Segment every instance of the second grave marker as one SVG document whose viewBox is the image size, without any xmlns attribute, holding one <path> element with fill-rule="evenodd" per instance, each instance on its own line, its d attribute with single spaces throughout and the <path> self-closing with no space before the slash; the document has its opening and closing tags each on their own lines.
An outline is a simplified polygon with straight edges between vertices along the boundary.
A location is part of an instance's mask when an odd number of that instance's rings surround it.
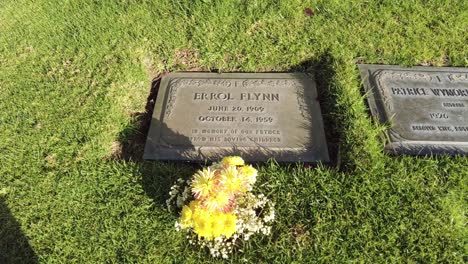
<svg viewBox="0 0 468 264">
<path fill-rule="evenodd" d="M 364 82 L 364 86 L 369 93 L 368 99 L 372 115 L 382 122 L 392 124 L 388 132 L 389 143 L 385 148 L 393 153 L 421 155 L 432 154 L 468 154 L 468 68 L 427 67 L 402 68 L 397 66 L 379 65 L 363 65 L 359 66 Z"/>
</svg>

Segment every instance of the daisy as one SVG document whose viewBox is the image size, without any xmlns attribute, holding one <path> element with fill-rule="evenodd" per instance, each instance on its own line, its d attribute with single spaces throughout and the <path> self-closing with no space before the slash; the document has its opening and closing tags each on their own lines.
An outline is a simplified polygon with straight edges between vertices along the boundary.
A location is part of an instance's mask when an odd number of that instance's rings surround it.
<svg viewBox="0 0 468 264">
<path fill-rule="evenodd" d="M 193 179 L 191 183 L 191 188 L 194 195 L 197 199 L 208 196 L 214 189 L 215 187 L 215 181 L 214 172 L 208 168 L 206 169 L 200 170 L 196 173 L 193 175 Z"/>
<path fill-rule="evenodd" d="M 225 191 L 219 191 L 217 192 L 212 194 L 208 196 L 203 199 L 202 203 L 208 211 L 213 212 L 227 212 L 231 210 L 232 201 L 231 203 L 232 196 L 227 192 Z"/>
<path fill-rule="evenodd" d="M 241 175 L 239 175 L 238 171 L 235 166 L 230 166 L 223 171 L 220 182 L 222 186 L 226 189 L 227 192 L 235 194 L 246 191 L 246 187 Z"/>
</svg>

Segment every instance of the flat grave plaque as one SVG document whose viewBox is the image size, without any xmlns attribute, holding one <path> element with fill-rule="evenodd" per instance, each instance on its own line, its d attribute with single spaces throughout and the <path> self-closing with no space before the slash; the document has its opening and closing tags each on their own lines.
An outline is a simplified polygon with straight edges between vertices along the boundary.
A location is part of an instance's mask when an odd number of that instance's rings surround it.
<svg viewBox="0 0 468 264">
<path fill-rule="evenodd" d="M 307 75 L 296 73 L 172 73 L 163 77 L 158 94 L 145 148 L 144 158 L 156 160 L 173 160 L 196 161 L 215 160 L 228 155 L 240 155 L 248 161 L 265 161 L 272 157 L 281 162 L 325 162 L 329 160 L 321 114 L 314 80 Z"/>
<path fill-rule="evenodd" d="M 380 121 L 391 125 L 388 134 L 389 145 L 385 146 L 387 150 L 396 154 L 427 155 L 432 154 L 468 155 L 468 68 L 430 67 L 421 67 L 405 68 L 387 65 L 367 65 L 363 64 L 359 67 L 366 91 L 369 93 L 368 101 L 372 115 Z"/>
</svg>

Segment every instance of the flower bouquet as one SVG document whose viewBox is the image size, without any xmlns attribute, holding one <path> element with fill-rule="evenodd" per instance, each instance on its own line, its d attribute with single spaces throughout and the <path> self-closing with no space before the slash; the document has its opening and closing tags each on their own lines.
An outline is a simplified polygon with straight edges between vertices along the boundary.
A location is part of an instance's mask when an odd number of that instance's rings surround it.
<svg viewBox="0 0 468 264">
<path fill-rule="evenodd" d="M 250 165 L 246 165 L 241 157 L 232 156 L 223 158 L 220 162 L 198 171 L 187 182 L 179 178 L 175 185 L 171 187 L 170 196 L 166 202 L 170 210 L 181 210 L 181 215 L 175 226 L 178 231 L 183 230 L 187 231 L 187 238 L 190 244 L 208 248 L 212 256 L 227 258 L 240 241 L 249 239 L 252 234 L 259 233 L 269 236 L 271 229 L 271 224 L 275 216 L 273 203 L 262 194 L 256 195 L 252 193 L 253 186 L 256 181 L 257 170 Z"/>
</svg>

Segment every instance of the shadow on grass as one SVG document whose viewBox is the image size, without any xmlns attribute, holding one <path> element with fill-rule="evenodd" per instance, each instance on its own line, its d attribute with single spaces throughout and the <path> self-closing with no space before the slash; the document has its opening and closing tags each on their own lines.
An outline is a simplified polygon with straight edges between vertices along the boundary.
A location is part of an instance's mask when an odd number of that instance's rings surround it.
<svg viewBox="0 0 468 264">
<path fill-rule="evenodd" d="M 132 124 L 125 128 L 119 135 L 119 141 L 121 148 L 113 158 L 119 160 L 124 160 L 128 162 L 136 162 L 139 172 L 142 176 L 141 183 L 146 194 L 154 200 L 159 205 L 164 205 L 170 188 L 178 177 L 187 178 L 193 174 L 198 164 L 161 162 L 144 161 L 143 156 L 145 144 L 152 119 L 152 116 L 156 101 L 161 81 L 162 75 L 153 80 L 150 87 L 144 112 L 139 112 L 132 114 Z M 177 136 L 182 141 L 189 142 L 188 138 L 180 135 L 174 132 L 172 136 Z"/>
<path fill-rule="evenodd" d="M 325 133 L 330 159 L 330 166 L 337 167 L 341 166 L 340 140 L 342 137 L 342 131 L 338 128 L 343 126 L 343 124 L 339 124 L 337 119 L 335 118 L 337 110 L 336 108 L 337 102 L 337 98 L 332 87 L 333 87 L 333 79 L 336 74 L 332 64 L 336 63 L 330 53 L 326 52 L 317 58 L 312 58 L 301 63 L 295 66 L 291 67 L 290 72 L 305 72 L 314 76 L 317 86 L 318 100 L 320 104 L 321 111 L 324 124 Z"/>
<path fill-rule="evenodd" d="M 147 195 L 160 205 L 165 205 L 164 201 L 167 199 L 170 188 L 178 177 L 188 178 L 200 167 L 199 163 L 176 162 L 144 161 L 143 158 L 144 147 L 150 125 L 155 104 L 161 81 L 161 77 L 158 77 L 152 82 L 147 101 L 145 112 L 135 113 L 132 117 L 134 122 L 120 134 L 119 140 L 122 147 L 121 151 L 116 158 L 137 163 L 142 177 L 142 185 Z M 324 122 L 324 127 L 327 141 L 328 151 L 330 155 L 330 165 L 340 167 L 340 140 L 343 136 L 339 128 L 346 124 L 340 124 L 334 117 L 337 112 L 336 108 L 337 102 L 334 95 L 333 84 L 333 80 L 335 73 L 333 66 L 335 62 L 330 53 L 326 53 L 317 58 L 310 59 L 290 68 L 287 72 L 298 72 L 309 73 L 314 75 L 317 85 L 318 98 L 313 98 L 307 94 L 303 95 L 309 100 L 317 100 L 319 101 Z M 164 129 L 169 133 L 182 142 L 191 142 L 188 138 L 168 129 Z M 255 153 L 243 153 L 243 155 L 255 155 Z M 235 152 L 227 154 L 235 154 Z"/>
<path fill-rule="evenodd" d="M 131 117 L 132 121 L 132 124 L 124 129 L 119 135 L 119 142 L 122 149 L 118 152 L 117 152 L 114 158 L 129 161 L 134 161 L 139 162 L 143 161 L 143 156 L 144 146 L 151 121 L 152 115 L 160 85 L 161 79 L 161 75 L 152 81 L 144 112 L 133 113 Z"/>
<path fill-rule="evenodd" d="M 38 263 L 38 259 L 30 245 L 27 239 L 21 231 L 21 227 L 11 214 L 8 208 L 5 204 L 2 198 L 0 198 L 0 263 L 4 264 L 11 263 Z"/>
</svg>

